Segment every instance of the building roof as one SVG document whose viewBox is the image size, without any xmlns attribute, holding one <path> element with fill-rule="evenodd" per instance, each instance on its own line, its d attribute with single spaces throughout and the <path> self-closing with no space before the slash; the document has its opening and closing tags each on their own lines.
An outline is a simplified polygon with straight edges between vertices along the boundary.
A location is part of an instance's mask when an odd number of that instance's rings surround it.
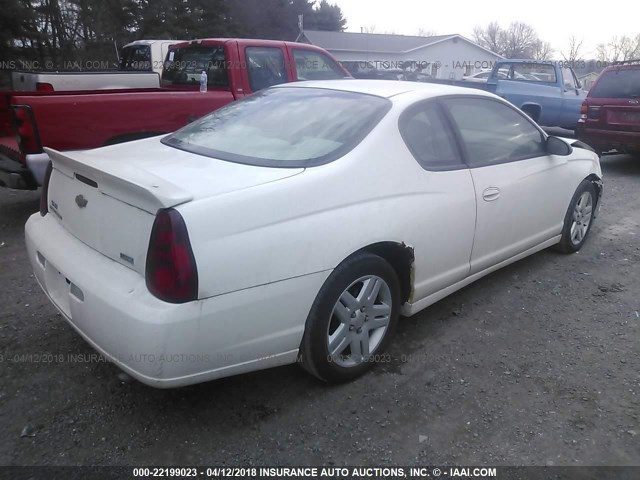
<svg viewBox="0 0 640 480">
<path fill-rule="evenodd" d="M 370 52 L 375 53 L 404 54 L 451 39 L 458 39 L 494 55 L 498 58 L 503 57 L 458 34 L 427 36 L 413 36 L 389 34 L 379 34 L 346 32 L 324 31 L 306 30 L 299 35 L 297 42 L 307 42 L 333 52 L 340 51 Z"/>
<path fill-rule="evenodd" d="M 366 51 L 384 53 L 406 53 L 411 51 L 458 35 L 419 36 L 413 36 L 386 34 L 356 33 L 348 32 L 323 31 L 304 30 L 304 35 L 309 42 L 315 45 L 320 46 L 328 50 Z"/>
</svg>

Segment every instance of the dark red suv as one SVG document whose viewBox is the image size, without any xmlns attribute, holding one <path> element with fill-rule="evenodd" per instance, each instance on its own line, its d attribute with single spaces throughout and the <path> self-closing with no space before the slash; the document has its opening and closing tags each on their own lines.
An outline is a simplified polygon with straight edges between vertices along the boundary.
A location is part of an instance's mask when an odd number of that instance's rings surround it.
<svg viewBox="0 0 640 480">
<path fill-rule="evenodd" d="M 614 149 L 620 152 L 640 154 L 640 62 L 607 67 L 600 75 L 590 90 L 582 106 L 581 115 L 577 128 L 577 135 L 579 139 L 593 147 L 599 154 Z"/>
</svg>

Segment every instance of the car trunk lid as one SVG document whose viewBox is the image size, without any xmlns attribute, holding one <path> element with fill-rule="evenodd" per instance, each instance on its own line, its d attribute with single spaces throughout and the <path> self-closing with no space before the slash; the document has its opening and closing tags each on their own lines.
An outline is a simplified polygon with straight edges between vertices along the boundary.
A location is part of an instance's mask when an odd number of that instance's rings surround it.
<svg viewBox="0 0 640 480">
<path fill-rule="evenodd" d="M 48 192 L 48 210 L 67 231 L 98 252 L 144 275 L 146 255 L 153 222 L 158 210 L 176 206 L 199 199 L 223 194 L 279 180 L 300 173 L 304 169 L 278 169 L 235 164 L 184 152 L 162 145 L 156 138 L 151 141 L 140 141 L 96 150 L 61 153 L 50 149 L 45 149 L 52 160 L 53 166 Z"/>
</svg>

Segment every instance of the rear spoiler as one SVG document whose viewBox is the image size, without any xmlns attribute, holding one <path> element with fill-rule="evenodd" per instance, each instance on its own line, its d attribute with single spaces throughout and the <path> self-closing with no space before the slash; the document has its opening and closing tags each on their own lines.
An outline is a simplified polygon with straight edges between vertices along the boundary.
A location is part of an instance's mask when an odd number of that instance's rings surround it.
<svg viewBox="0 0 640 480">
<path fill-rule="evenodd" d="M 155 215 L 159 209 L 166 208 L 189 202 L 193 199 L 193 195 L 172 183 L 156 176 L 148 171 L 137 168 L 127 163 L 111 159 L 105 159 L 101 162 L 94 157 L 87 158 L 85 153 L 80 151 L 67 154 L 45 147 L 44 149 L 51 159 L 55 169 L 71 178 L 75 178 L 109 196 Z"/>
</svg>

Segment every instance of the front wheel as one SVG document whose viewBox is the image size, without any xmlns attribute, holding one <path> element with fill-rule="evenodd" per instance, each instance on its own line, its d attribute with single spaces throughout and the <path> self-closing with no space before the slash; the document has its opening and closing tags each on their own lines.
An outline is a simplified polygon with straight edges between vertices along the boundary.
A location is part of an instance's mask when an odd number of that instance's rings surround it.
<svg viewBox="0 0 640 480">
<path fill-rule="evenodd" d="M 349 381 L 358 377 L 379 361 L 395 330 L 401 301 L 399 282 L 395 271 L 383 258 L 369 253 L 359 253 L 347 259 L 334 270 L 320 290 L 307 319 L 301 350 L 302 367 L 322 380 L 333 383 Z"/>
<path fill-rule="evenodd" d="M 594 185 L 589 180 L 584 180 L 579 186 L 572 199 L 565 217 L 561 240 L 556 248 L 563 253 L 570 253 L 577 252 L 583 245 L 591 228 L 595 212 L 597 197 Z"/>
</svg>

